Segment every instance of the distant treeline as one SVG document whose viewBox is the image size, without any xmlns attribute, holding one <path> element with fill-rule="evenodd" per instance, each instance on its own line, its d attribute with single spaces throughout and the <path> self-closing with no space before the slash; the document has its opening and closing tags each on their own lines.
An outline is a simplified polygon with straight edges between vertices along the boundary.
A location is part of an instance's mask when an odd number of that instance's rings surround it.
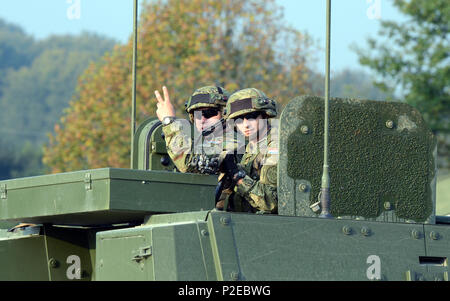
<svg viewBox="0 0 450 301">
<path fill-rule="evenodd" d="M 45 171 L 41 162 L 42 154 L 42 144 L 47 141 L 47 133 L 51 131 L 62 115 L 63 109 L 67 107 L 76 87 L 77 79 L 90 63 L 100 58 L 104 53 L 112 50 L 117 41 L 89 33 L 83 33 L 76 36 L 52 36 L 43 40 L 36 40 L 31 36 L 27 34 L 18 26 L 9 24 L 0 19 L 0 179 L 40 174 Z"/>
<path fill-rule="evenodd" d="M 55 124 L 59 122 L 64 109 L 68 106 L 76 88 L 78 78 L 91 62 L 98 60 L 107 52 L 112 51 L 117 42 L 113 40 L 91 33 L 85 33 L 75 36 L 52 36 L 43 40 L 37 40 L 25 33 L 23 29 L 16 25 L 9 24 L 0 19 L 0 179 L 4 179 L 37 175 L 47 172 L 42 162 L 42 146 L 48 142 L 47 133 L 52 132 Z M 373 86 L 371 78 L 365 73 L 361 71 L 346 70 L 333 75 L 331 95 L 338 97 L 347 97 L 357 95 L 361 98 L 374 99 L 382 99 L 386 96 Z M 309 79 L 313 93 L 321 95 L 323 92 L 323 76 L 318 72 Z"/>
</svg>

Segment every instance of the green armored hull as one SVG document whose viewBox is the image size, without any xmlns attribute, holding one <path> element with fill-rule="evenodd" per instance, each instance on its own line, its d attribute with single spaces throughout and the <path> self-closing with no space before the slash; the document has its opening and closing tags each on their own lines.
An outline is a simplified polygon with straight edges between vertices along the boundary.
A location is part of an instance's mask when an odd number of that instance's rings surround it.
<svg viewBox="0 0 450 301">
<path fill-rule="evenodd" d="M 293 99 L 282 114 L 279 122 L 278 215 L 265 215 L 214 211 L 215 176 L 176 173 L 164 150 L 159 123 L 149 118 L 138 130 L 134 145 L 137 150 L 134 169 L 118 169 L 108 168 L 9 180 L 0 182 L 0 221 L 4 226 L 28 223 L 10 231 L 0 229 L 0 280 L 374 280 L 448 280 L 447 260 L 450 254 L 450 218 L 436 215 L 435 139 L 417 111 L 405 104 L 343 99 L 335 99 L 330 103 L 331 117 L 338 120 L 330 131 L 331 150 L 331 211 L 334 219 L 322 219 L 311 207 L 318 199 L 322 153 L 322 98 L 304 96 Z"/>
<path fill-rule="evenodd" d="M 402 280 L 448 280 L 448 269 L 446 262 L 449 255 L 448 238 L 450 234 L 448 225 L 434 225 L 368 222 L 349 220 L 325 220 L 307 217 L 262 216 L 232 213 L 200 211 L 196 212 L 162 215 L 156 215 L 140 226 L 121 228 L 69 228 L 45 225 L 40 233 L 1 240 L 2 268 L 0 275 L 2 280 L 115 280 L 289 280 L 365 280 L 376 279 L 397 281 Z M 80 268 L 80 275 L 70 268 L 78 264 Z M 79 261 L 67 261 L 74 255 Z"/>
<path fill-rule="evenodd" d="M 163 171 L 151 171 L 105 168 L 11 180 L 2 182 L 3 200 L 0 206 L 0 219 L 8 221 L 35 223 L 59 223 L 69 225 L 76 225 L 107 224 L 124 222 L 143 221 L 145 216 L 149 214 L 191 211 L 206 209 L 214 206 L 209 196 L 213 194 L 217 183 L 216 179 L 193 174 L 170 173 Z M 182 200 L 186 195 L 197 196 L 188 202 Z"/>
</svg>

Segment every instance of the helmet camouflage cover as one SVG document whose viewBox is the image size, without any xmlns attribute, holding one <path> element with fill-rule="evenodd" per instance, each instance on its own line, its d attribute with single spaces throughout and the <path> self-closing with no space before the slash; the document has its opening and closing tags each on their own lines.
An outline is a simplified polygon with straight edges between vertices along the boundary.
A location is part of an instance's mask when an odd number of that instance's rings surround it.
<svg viewBox="0 0 450 301">
<path fill-rule="evenodd" d="M 229 94 L 224 88 L 217 86 L 206 86 L 195 90 L 185 105 L 187 113 L 191 113 L 194 110 L 200 108 L 216 108 L 222 111 L 223 107 L 225 106 L 229 96 Z"/>
<path fill-rule="evenodd" d="M 238 91 L 234 93 L 230 96 L 229 100 L 226 105 L 226 119 L 232 119 L 253 112 L 264 112 L 269 118 L 277 116 L 277 106 L 275 100 L 269 98 L 261 91 L 257 89 L 253 88 L 247 88 Z"/>
</svg>

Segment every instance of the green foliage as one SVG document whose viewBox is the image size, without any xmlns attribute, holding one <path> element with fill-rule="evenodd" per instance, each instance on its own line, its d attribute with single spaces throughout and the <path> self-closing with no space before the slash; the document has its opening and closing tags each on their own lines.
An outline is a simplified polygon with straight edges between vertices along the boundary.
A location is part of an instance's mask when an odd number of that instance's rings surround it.
<svg viewBox="0 0 450 301">
<path fill-rule="evenodd" d="M 29 142 L 25 142 L 23 146 L 6 143 L 4 141 L 0 141 L 2 147 L 0 150 L 0 180 L 37 175 L 43 173 L 45 169 L 42 162 L 42 148 L 37 148 Z"/>
<path fill-rule="evenodd" d="M 20 27 L 7 23 L 0 19 L 0 70 L 5 70 L 11 68 L 16 69 L 31 63 L 36 54 L 36 49 L 34 43 L 34 39 L 23 32 L 23 31 Z"/>
<path fill-rule="evenodd" d="M 6 77 L 9 70 L 16 69 L 29 64 L 33 59 L 36 54 L 36 50 L 34 46 L 34 40 L 23 32 L 21 28 L 14 25 L 5 23 L 4 21 L 0 19 L 0 96 L 2 96 L 2 88 L 5 84 L 4 83 Z"/>
<path fill-rule="evenodd" d="M 376 100 L 385 100 L 391 97 L 389 93 L 384 92 L 373 84 L 373 78 L 363 71 L 355 70 L 346 69 L 331 75 L 330 83 L 331 85 L 330 96 L 335 97 L 354 98 Z M 310 77 L 313 93 L 315 95 L 324 96 L 324 87 L 325 79 L 323 74 L 315 74 Z"/>
<path fill-rule="evenodd" d="M 449 62 L 450 50 L 449 38 L 450 22 L 450 6 L 447 0 L 395 0 L 394 5 L 408 18 L 406 22 L 381 21 L 382 29 L 378 34 L 386 39 L 382 40 L 368 39 L 369 50 L 357 49 L 361 64 L 368 66 L 377 72 L 380 77 L 377 85 L 385 91 L 399 91 L 402 95 L 402 99 L 417 108 L 423 115 L 428 124 L 434 132 L 438 134 L 438 141 L 445 144 L 438 149 L 440 156 L 448 159 L 450 155 L 449 145 L 445 143 L 446 137 L 450 132 L 450 66 Z"/>
<path fill-rule="evenodd" d="M 113 46 L 112 42 L 91 34 L 84 34 L 77 37 L 64 36 L 60 37 L 54 37 L 39 42 L 34 46 L 39 50 L 39 54 L 29 66 L 24 66 L 19 69 L 10 71 L 4 81 L 3 95 L 0 101 L 0 125 L 2 129 L 11 131 L 15 134 L 25 133 L 29 141 L 41 143 L 46 140 L 46 133 L 52 130 L 53 125 L 59 120 L 63 110 L 68 104 L 74 92 L 78 77 L 91 62 L 103 55 L 105 51 Z M 7 133 L 9 140 L 13 139 L 13 135 Z"/>
<path fill-rule="evenodd" d="M 309 38 L 297 31 L 284 25 L 281 9 L 273 0 L 232 1 L 192 0 L 149 1 L 144 6 L 140 17 L 139 40 L 137 102 L 138 121 L 154 114 L 156 105 L 154 97 L 155 90 L 166 84 L 180 116 L 183 112 L 184 103 L 196 88 L 207 85 L 221 85 L 229 91 L 250 87 L 257 88 L 284 104 L 293 97 L 310 91 L 307 81 L 310 72 L 308 64 L 311 47 Z M 128 45 L 116 49 L 94 65 L 90 66 L 80 79 L 76 94 L 61 121 L 55 128 L 55 135 L 50 136 L 50 145 L 45 149 L 44 161 L 56 172 L 99 167 L 129 167 L 130 137 L 131 71 L 132 46 L 131 39 Z"/>
<path fill-rule="evenodd" d="M 384 100 L 389 97 L 387 93 L 383 93 L 380 89 L 373 85 L 373 80 L 365 72 L 361 71 L 351 70 L 346 69 L 333 76 L 331 83 L 331 89 L 330 93 L 332 97 L 364 98 L 374 100 Z"/>
<path fill-rule="evenodd" d="M 42 144 L 47 141 L 47 132 L 52 131 L 54 124 L 58 122 L 62 114 L 63 109 L 67 106 L 74 93 L 79 75 L 93 62 L 112 49 L 116 42 L 97 35 L 86 33 L 76 36 L 53 36 L 44 40 L 36 41 L 31 37 L 25 34 L 20 27 L 7 24 L 0 19 L 0 86 L 0 132 L 1 136 L 0 165 L 0 179 L 36 175 L 43 173 L 42 154 Z"/>
</svg>

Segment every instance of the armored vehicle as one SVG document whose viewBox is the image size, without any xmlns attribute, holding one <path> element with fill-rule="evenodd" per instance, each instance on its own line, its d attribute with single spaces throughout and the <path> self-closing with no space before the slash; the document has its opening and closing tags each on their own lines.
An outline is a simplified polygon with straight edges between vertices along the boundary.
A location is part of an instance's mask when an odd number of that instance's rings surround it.
<svg viewBox="0 0 450 301">
<path fill-rule="evenodd" d="M 149 119 L 138 128 L 135 138 L 136 159 L 134 169 L 105 168 L 0 181 L 0 220 L 12 223 L 24 223 L 13 231 L 1 230 L 0 247 L 0 280 L 63 280 L 72 279 L 95 280 L 362 280 L 371 279 L 394 280 L 446 280 L 448 273 L 447 261 L 450 249 L 450 218 L 435 215 L 435 140 L 418 111 L 405 104 L 349 99 L 332 99 L 330 105 L 333 122 L 330 131 L 331 214 L 335 218 L 321 219 L 309 206 L 317 201 L 321 182 L 323 103 L 320 97 L 302 96 L 292 100 L 282 112 L 279 127 L 279 164 L 278 168 L 279 202 L 278 215 L 261 215 L 213 210 L 217 177 L 176 172 L 167 154 L 159 120 Z"/>
<path fill-rule="evenodd" d="M 278 214 L 250 214 L 215 210 L 216 176 L 176 172 L 167 153 L 160 123 L 155 117 L 144 121 L 134 132 L 132 165 L 130 169 L 104 168 L 0 181 L 0 271 L 0 280 L 448 280 L 448 258 L 450 254 L 450 217 L 436 215 L 436 140 L 418 111 L 405 103 L 333 98 L 329 102 L 330 126 L 326 127 L 328 103 L 318 96 L 298 96 L 290 101 L 281 114 L 279 122 L 278 201 Z M 316 203 L 322 194 L 322 175 L 324 135 L 329 135 L 329 217 L 320 217 L 324 208 Z"/>
</svg>

